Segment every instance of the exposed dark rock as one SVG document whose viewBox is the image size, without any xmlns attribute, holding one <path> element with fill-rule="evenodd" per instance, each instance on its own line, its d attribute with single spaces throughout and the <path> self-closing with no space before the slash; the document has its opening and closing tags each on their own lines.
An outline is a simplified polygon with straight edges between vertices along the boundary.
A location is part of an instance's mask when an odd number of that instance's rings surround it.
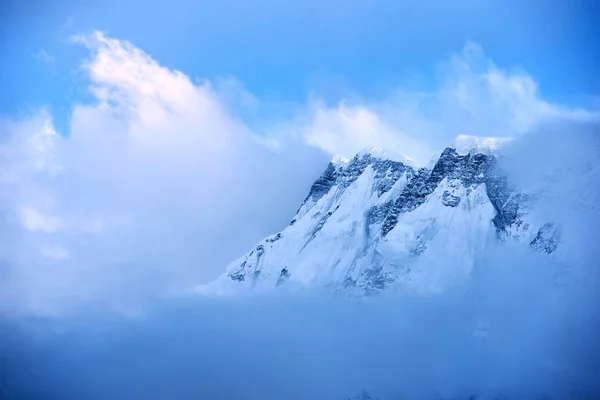
<svg viewBox="0 0 600 400">
<path fill-rule="evenodd" d="M 250 252 L 246 258 L 246 260 L 241 263 L 239 269 L 229 274 L 230 279 L 241 282 L 246 280 L 246 277 L 251 278 L 252 282 L 256 281 L 260 274 L 260 267 L 259 263 L 261 258 L 265 253 L 265 249 L 263 245 L 258 245 L 255 249 Z M 256 261 L 250 259 L 254 254 L 256 250 Z M 255 270 L 252 272 L 253 268 Z"/>
<path fill-rule="evenodd" d="M 496 211 L 496 215 L 492 220 L 498 232 L 505 232 L 509 226 L 522 224 L 520 208 L 527 200 L 526 196 L 518 192 L 514 186 L 509 183 L 506 176 L 497 165 L 496 159 L 492 157 L 490 160 L 490 166 L 485 180 L 487 195 Z"/>
<path fill-rule="evenodd" d="M 277 233 L 274 237 L 266 239 L 265 242 L 269 243 L 273 243 L 281 239 L 282 238 L 282 234 L 281 233 Z"/>
<path fill-rule="evenodd" d="M 340 188 L 344 189 L 352 184 L 364 172 L 368 165 L 376 161 L 370 154 L 356 155 L 345 168 L 340 172 L 339 177 L 339 182 Z"/>
<path fill-rule="evenodd" d="M 398 220 L 400 214 L 414 210 L 425 201 L 426 196 L 434 191 L 428 187 L 428 181 L 429 171 L 425 169 L 420 169 L 412 178 L 408 183 L 394 203 L 387 215 L 383 223 L 381 232 L 383 236 L 387 235 L 395 226 Z"/>
<path fill-rule="evenodd" d="M 412 175 L 412 168 L 406 166 L 403 163 L 389 160 L 381 160 L 381 159 L 374 162 L 372 165 L 375 172 L 375 179 L 378 181 L 374 189 L 378 194 L 380 196 L 390 190 L 392 187 L 400 178 L 404 173 L 408 173 Z"/>
<path fill-rule="evenodd" d="M 462 199 L 458 196 L 456 196 L 447 191 L 444 191 L 442 197 L 442 204 L 449 207 L 457 207 Z"/>
<path fill-rule="evenodd" d="M 356 287 L 357 286 L 364 290 L 366 294 L 374 294 L 385 289 L 388 284 L 392 284 L 396 280 L 397 276 L 389 271 L 385 271 L 380 265 L 375 267 L 364 270 L 359 278 L 356 283 Z"/>
<path fill-rule="evenodd" d="M 545 223 L 539 230 L 535 238 L 531 241 L 530 246 L 535 250 L 549 254 L 556 251 L 561 238 L 562 233 L 560 227 L 554 224 L 550 223 Z"/>
<path fill-rule="evenodd" d="M 367 221 L 367 225 L 381 223 L 385 218 L 387 214 L 393 206 L 394 202 L 390 200 L 385 203 L 373 206 L 369 210 L 366 215 Z"/>
<path fill-rule="evenodd" d="M 421 169 L 412 178 L 396 200 L 392 208 L 386 217 L 382 227 L 382 236 L 387 235 L 395 226 L 401 214 L 412 211 L 425 202 L 427 198 L 437 187 L 444 178 L 451 180 L 459 180 L 469 190 L 485 182 L 487 193 L 497 213 L 493 221 L 498 231 L 505 231 L 507 227 L 520 222 L 519 206 L 527 197 L 518 193 L 508 182 L 505 176 L 498 170 L 495 156 L 476 154 L 459 155 L 454 148 L 446 148 L 432 170 Z M 445 205 L 454 207 L 459 204 L 460 199 L 453 195 L 444 193 L 442 201 Z"/>
<path fill-rule="evenodd" d="M 231 280 L 241 282 L 245 280 L 245 277 L 243 271 L 238 271 L 231 273 L 229 276 Z"/>
<path fill-rule="evenodd" d="M 236 271 L 229 274 L 230 279 L 234 281 L 238 281 L 240 282 L 245 280 L 245 271 L 246 261 L 245 261 L 240 264 L 240 268 Z"/>
<path fill-rule="evenodd" d="M 327 212 L 316 225 L 314 230 L 311 236 L 314 237 L 318 231 L 320 231 L 329 218 L 333 213 L 339 209 L 339 204 L 335 209 Z"/>
<path fill-rule="evenodd" d="M 284 267 L 281 271 L 278 279 L 276 285 L 279 286 L 285 282 L 291 275 L 288 270 L 287 267 Z"/>
<path fill-rule="evenodd" d="M 306 203 L 310 199 L 316 202 L 321 198 L 327 194 L 332 187 L 336 184 L 336 180 L 338 175 L 334 164 L 330 162 L 325 170 L 322 174 L 313 184 L 307 197 L 302 204 Z"/>
<path fill-rule="evenodd" d="M 328 193 L 336 184 L 343 190 L 349 186 L 364 172 L 368 165 L 372 165 L 376 174 L 376 178 L 380 181 L 375 189 L 379 196 L 388 191 L 393 185 L 402 175 L 406 171 L 412 171 L 412 169 L 400 162 L 376 158 L 367 153 L 355 156 L 345 168 L 337 168 L 334 164 L 330 162 L 325 170 L 322 174 L 313 184 L 308 195 L 301 205 L 303 205 L 311 199 L 316 202 Z"/>
</svg>

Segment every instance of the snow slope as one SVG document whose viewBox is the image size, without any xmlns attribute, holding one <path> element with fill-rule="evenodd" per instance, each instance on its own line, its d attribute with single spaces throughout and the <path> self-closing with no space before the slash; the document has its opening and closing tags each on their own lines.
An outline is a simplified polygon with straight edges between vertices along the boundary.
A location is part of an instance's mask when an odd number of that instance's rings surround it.
<svg viewBox="0 0 600 400">
<path fill-rule="evenodd" d="M 199 292 L 226 293 L 257 288 L 266 289 L 280 287 L 325 287 L 335 290 L 347 290 L 365 294 L 375 293 L 390 287 L 404 287 L 426 292 L 439 291 L 451 283 L 469 276 L 478 251 L 495 243 L 509 240 L 529 244 L 536 250 L 552 254 L 558 246 L 560 231 L 548 223 L 537 226 L 527 219 L 529 197 L 515 190 L 498 168 L 494 152 L 503 141 L 497 139 L 460 136 L 453 146 L 445 149 L 431 168 L 418 168 L 407 158 L 379 149 L 361 151 L 351 160 L 334 159 L 316 181 L 289 225 L 280 232 L 266 238 L 246 254 L 230 264 L 223 275 L 210 284 L 196 287 Z"/>
</svg>

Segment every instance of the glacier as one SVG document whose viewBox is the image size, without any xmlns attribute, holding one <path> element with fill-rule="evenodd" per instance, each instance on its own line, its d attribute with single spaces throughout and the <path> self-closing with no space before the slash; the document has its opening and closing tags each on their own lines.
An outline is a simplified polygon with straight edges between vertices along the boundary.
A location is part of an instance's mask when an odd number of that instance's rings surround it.
<svg viewBox="0 0 600 400">
<path fill-rule="evenodd" d="M 525 191 L 510 182 L 497 161 L 503 156 L 498 152 L 511 138 L 485 138 L 461 135 L 427 166 L 418 167 L 409 157 L 379 148 L 363 150 L 350 160 L 335 156 L 312 186 L 309 193 L 287 227 L 263 240 L 247 253 L 230 264 L 222 275 L 213 282 L 196 286 L 195 290 L 200 293 L 226 294 L 254 290 L 267 290 L 283 286 L 290 289 L 321 288 L 363 295 L 398 289 L 429 293 L 438 292 L 469 277 L 477 256 L 483 250 L 496 244 L 510 242 L 529 246 L 531 250 L 549 254 L 559 252 L 560 228 L 550 221 L 540 220 L 531 215 L 537 193 L 533 190 Z"/>
</svg>

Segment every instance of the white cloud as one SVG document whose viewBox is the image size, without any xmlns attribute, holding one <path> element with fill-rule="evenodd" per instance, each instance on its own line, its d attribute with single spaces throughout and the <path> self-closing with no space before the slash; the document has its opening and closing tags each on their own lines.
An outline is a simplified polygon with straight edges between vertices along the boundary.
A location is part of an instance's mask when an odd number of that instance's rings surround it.
<svg viewBox="0 0 600 400">
<path fill-rule="evenodd" d="M 460 133 L 481 136 L 518 136 L 549 120 L 557 119 L 579 121 L 599 120 L 599 112 L 562 106 L 545 101 L 539 95 L 537 86 L 532 77 L 523 72 L 508 72 L 499 68 L 484 53 L 479 45 L 469 41 L 460 54 L 456 54 L 447 61 L 439 65 L 437 80 L 442 83 L 435 90 L 423 92 L 396 90 L 391 97 L 374 101 L 363 100 L 350 104 L 346 99 L 332 106 L 318 99 L 312 102 L 312 106 L 294 124 L 292 129 L 312 144 L 330 153 L 349 157 L 365 147 L 386 147 L 425 163 L 441 149 L 450 144 Z"/>
<path fill-rule="evenodd" d="M 174 289 L 191 288 L 199 281 L 211 280 L 237 255 L 243 253 L 260 238 L 286 225 L 314 179 L 325 165 L 328 157 L 320 151 L 292 140 L 278 141 L 277 152 L 265 147 L 251 130 L 231 113 L 228 106 L 236 106 L 235 84 L 227 86 L 231 97 L 226 102 L 207 80 L 196 84 L 184 74 L 161 66 L 149 56 L 129 43 L 96 34 L 75 39 L 89 48 L 90 58 L 82 65 L 89 78 L 89 90 L 96 100 L 95 104 L 74 104 L 68 137 L 56 134 L 49 114 L 43 111 L 31 118 L 16 122 L 2 122 L 0 204 L 2 237 L 10 238 L 0 244 L 0 261 L 10 267 L 9 281 L 11 297 L 2 305 L 48 310 L 86 300 L 123 301 L 134 285 L 138 294 L 159 294 Z M 52 259 L 52 268 L 40 269 L 46 259 Z M 252 99 L 243 95 L 241 107 L 246 107 Z"/>
<path fill-rule="evenodd" d="M 55 59 L 54 57 L 49 54 L 43 49 L 41 49 L 36 53 L 32 54 L 32 58 L 33 57 L 37 60 L 43 63 L 50 64 L 54 64 L 56 60 Z"/>
<path fill-rule="evenodd" d="M 416 140 L 402 131 L 388 124 L 378 115 L 364 106 L 358 105 L 352 106 L 342 102 L 334 108 L 328 108 L 321 102 L 316 102 L 312 106 L 310 123 L 301 132 L 308 143 L 335 155 L 339 155 L 349 158 L 364 148 L 381 147 L 395 150 L 407 157 L 421 159 L 428 154 L 428 146 L 425 141 Z"/>
<path fill-rule="evenodd" d="M 21 222 L 24 228 L 30 231 L 36 232 L 37 231 L 48 233 L 52 233 L 57 231 L 61 226 L 61 221 L 59 218 L 42 214 L 36 210 L 31 208 L 26 207 L 22 207 L 20 211 L 20 216 Z"/>
<path fill-rule="evenodd" d="M 19 176 L 23 176 L 37 172 L 50 175 L 58 175 L 61 170 L 60 162 L 57 158 L 56 149 L 57 134 L 53 126 L 51 117 L 46 110 L 41 110 L 38 114 L 31 118 L 16 122 L 12 121 L 0 121 L 0 131 L 6 134 L 0 145 L 0 156 L 3 161 L 0 165 L 0 177 L 6 177 L 0 181 L 14 180 Z"/>
</svg>

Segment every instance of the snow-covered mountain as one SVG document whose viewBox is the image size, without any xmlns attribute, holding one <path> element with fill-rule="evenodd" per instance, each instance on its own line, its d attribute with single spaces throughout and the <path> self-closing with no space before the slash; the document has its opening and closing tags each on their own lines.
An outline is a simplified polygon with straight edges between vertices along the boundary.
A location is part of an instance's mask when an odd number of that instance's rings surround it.
<svg viewBox="0 0 600 400">
<path fill-rule="evenodd" d="M 528 245 L 534 250 L 552 254 L 559 247 L 560 229 L 548 221 L 538 225 L 528 218 L 532 196 L 520 192 L 509 182 L 498 166 L 496 150 L 505 140 L 459 136 L 456 142 L 426 167 L 417 168 L 411 160 L 381 149 L 362 151 L 350 160 L 334 158 L 312 186 L 308 195 L 287 227 L 263 240 L 246 254 L 228 266 L 225 273 L 214 282 L 198 287 L 198 291 L 223 293 L 260 288 L 317 286 L 368 294 L 392 287 L 407 287 L 422 291 L 438 291 L 451 282 L 469 276 L 479 251 L 494 243 L 512 241 Z"/>
</svg>

